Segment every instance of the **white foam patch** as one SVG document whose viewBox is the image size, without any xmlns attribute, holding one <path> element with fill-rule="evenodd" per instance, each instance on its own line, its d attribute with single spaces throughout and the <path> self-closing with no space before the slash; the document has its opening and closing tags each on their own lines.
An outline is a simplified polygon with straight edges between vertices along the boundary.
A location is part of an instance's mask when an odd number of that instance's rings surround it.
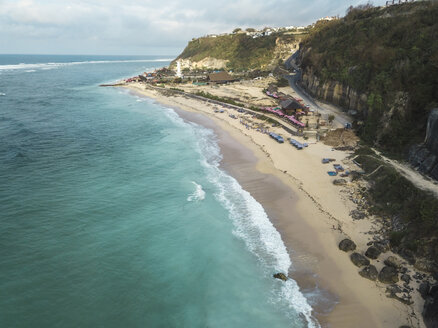
<svg viewBox="0 0 438 328">
<path fill-rule="evenodd" d="M 52 62 L 48 63 L 31 63 L 33 64 L 23 63 L 11 65 L 0 65 L 0 70 L 18 70 L 25 69 L 29 71 L 31 70 L 40 69 L 45 70 L 56 69 L 65 66 L 79 65 L 90 64 L 98 64 L 121 63 L 134 63 L 139 62 L 137 63 L 146 62 L 165 62 L 173 60 L 171 59 L 160 59 L 148 60 L 125 60 L 103 61 L 88 61 L 74 62 L 56 63 Z"/>
<path fill-rule="evenodd" d="M 0 93 L 0 96 L 6 96 L 6 94 L 4 93 Z"/>
<path fill-rule="evenodd" d="M 247 247 L 262 263 L 267 277 L 271 279 L 273 274 L 279 272 L 288 273 L 292 265 L 289 255 L 279 233 L 272 224 L 262 206 L 245 190 L 241 187 L 237 180 L 230 176 L 220 169 L 220 163 L 222 158 L 216 137 L 213 131 L 193 123 L 187 123 L 172 109 L 163 106 L 163 113 L 178 126 L 190 126 L 197 142 L 197 150 L 201 156 L 201 164 L 205 169 L 209 181 L 216 186 L 218 190 L 214 195 L 219 202 L 228 210 L 230 218 L 234 225 L 233 233 L 244 241 Z M 290 311 L 287 315 L 298 316 L 307 323 L 306 327 L 314 328 L 321 327 L 312 314 L 312 308 L 294 280 L 289 279 L 285 282 L 278 281 L 278 287 L 271 300 L 276 303 L 285 304 Z M 195 192 L 188 197 L 194 196 Z"/>
<path fill-rule="evenodd" d="M 195 186 L 195 191 L 191 194 L 188 196 L 187 201 L 191 202 L 196 201 L 200 201 L 205 199 L 205 192 L 202 188 L 202 185 L 195 183 L 197 182 L 192 181 L 192 182 Z"/>
<path fill-rule="evenodd" d="M 235 228 L 233 233 L 244 241 L 247 247 L 262 263 L 268 277 L 272 278 L 273 273 L 280 272 L 287 274 L 292 265 L 289 255 L 279 233 L 272 224 L 262 206 L 233 178 L 220 169 L 219 165 L 222 158 L 216 137 L 211 130 L 195 126 L 199 149 L 202 156 L 201 163 L 207 171 L 208 179 L 220 190 L 214 195 L 228 211 Z M 302 319 L 307 322 L 307 327 L 321 327 L 312 315 L 312 308 L 294 280 L 290 279 L 286 282 L 277 282 L 281 285 L 279 293 L 273 298 L 273 302 L 286 302 L 288 307 L 299 314 Z"/>
</svg>

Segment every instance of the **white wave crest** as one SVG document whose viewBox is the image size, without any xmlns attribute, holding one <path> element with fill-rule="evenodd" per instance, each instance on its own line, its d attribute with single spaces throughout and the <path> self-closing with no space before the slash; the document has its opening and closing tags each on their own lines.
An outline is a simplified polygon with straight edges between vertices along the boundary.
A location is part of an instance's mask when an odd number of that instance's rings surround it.
<svg viewBox="0 0 438 328">
<path fill-rule="evenodd" d="M 45 70 L 55 69 L 66 66 L 78 65 L 91 64 L 100 64 L 121 63 L 125 63 L 160 62 L 164 62 L 171 61 L 171 59 L 161 59 L 145 60 L 140 59 L 138 60 L 116 60 L 112 61 L 108 60 L 98 61 L 92 61 L 70 62 L 61 63 L 61 62 L 56 63 L 52 62 L 48 63 L 34 63 L 30 64 L 28 63 L 24 63 L 9 65 L 0 65 L 0 70 L 20 70 L 25 69 L 29 71 L 30 70 L 40 69 Z"/>
<path fill-rule="evenodd" d="M 191 202 L 193 201 L 197 201 L 204 200 L 205 198 L 205 192 L 202 188 L 202 186 L 193 181 L 192 182 L 195 186 L 195 191 L 191 194 L 188 196 L 187 201 Z"/>
<path fill-rule="evenodd" d="M 246 191 L 240 185 L 235 179 L 220 169 L 220 163 L 222 159 L 216 136 L 212 130 L 200 126 L 194 123 L 187 123 L 171 108 L 163 107 L 165 115 L 178 126 L 190 125 L 197 141 L 197 150 L 201 157 L 201 164 L 205 168 L 208 180 L 219 189 L 213 196 L 229 211 L 229 217 L 235 226 L 233 233 L 244 241 L 247 247 L 260 261 L 265 269 L 266 276 L 272 279 L 273 273 L 282 272 L 287 274 L 292 265 L 289 255 L 280 235 L 272 224 L 262 206 Z M 293 279 L 289 279 L 285 282 L 278 281 L 276 289 L 273 293 L 272 301 L 285 304 L 290 311 L 289 315 L 295 316 L 297 314 L 307 323 L 306 327 L 313 328 L 321 327 L 312 314 L 312 307 Z M 205 193 L 200 185 L 193 183 L 197 186 L 196 190 L 187 200 L 198 192 L 198 187 Z"/>
<path fill-rule="evenodd" d="M 196 126 L 195 131 L 198 142 L 199 150 L 203 158 L 201 162 L 207 171 L 209 181 L 218 187 L 218 192 L 214 195 L 228 211 L 235 228 L 233 233 L 244 241 L 249 250 L 262 262 L 267 276 L 271 278 L 273 273 L 280 272 L 287 274 L 292 264 L 290 257 L 279 233 L 272 224 L 263 207 L 245 190 L 241 187 L 238 181 L 221 170 L 219 166 L 222 158 L 214 133 L 210 130 Z M 287 303 L 287 307 L 296 312 L 307 322 L 307 327 L 319 327 L 318 321 L 312 317 L 312 308 L 294 280 L 290 279 L 286 283 L 279 282 L 279 289 L 273 300 Z"/>
<path fill-rule="evenodd" d="M 4 93 L 0 93 L 0 96 L 6 96 L 6 94 Z"/>
</svg>

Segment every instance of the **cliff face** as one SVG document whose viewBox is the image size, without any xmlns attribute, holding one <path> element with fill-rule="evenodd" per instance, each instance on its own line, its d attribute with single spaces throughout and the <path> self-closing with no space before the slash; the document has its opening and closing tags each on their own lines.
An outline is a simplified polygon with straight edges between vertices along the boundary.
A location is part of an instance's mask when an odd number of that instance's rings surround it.
<svg viewBox="0 0 438 328">
<path fill-rule="evenodd" d="M 219 69 L 248 70 L 257 69 L 268 70 L 273 68 L 278 65 L 279 59 L 283 60 L 290 56 L 292 52 L 298 49 L 302 36 L 301 34 L 287 34 L 287 32 L 277 32 L 272 34 L 255 38 L 244 33 L 204 37 L 192 40 L 178 57 L 170 65 L 172 68 L 176 66 L 176 61 L 180 61 L 182 68 L 195 69 Z"/>
<path fill-rule="evenodd" d="M 434 108 L 429 115 L 426 132 L 426 137 L 424 143 L 417 145 L 412 146 L 409 156 L 409 161 L 422 172 L 431 176 L 438 181 L 438 108 Z"/>
<path fill-rule="evenodd" d="M 357 112 L 363 113 L 367 108 L 367 95 L 364 93 L 360 93 L 349 86 L 336 81 L 327 81 L 323 82 L 314 74 L 312 69 L 308 69 L 303 72 L 302 77 L 301 84 L 312 96 L 332 103 L 342 107 L 351 114 L 355 114 Z"/>
<path fill-rule="evenodd" d="M 438 105 L 438 44 L 435 39 L 438 28 L 438 2 L 422 1 L 384 7 L 362 7 L 351 9 L 344 18 L 327 22 L 319 22 L 311 30 L 300 46 L 300 63 L 302 70 L 302 86 L 316 97 L 341 106 L 348 111 L 355 112 L 358 123 L 358 133 L 365 142 L 386 152 L 399 156 L 407 156 L 412 145 L 417 144 L 424 140 L 429 112 Z M 432 172 L 434 162 L 430 156 L 426 156 L 428 160 L 421 160 L 419 165 L 423 165 L 428 172 Z M 428 143 L 427 149 L 433 147 Z"/>
</svg>

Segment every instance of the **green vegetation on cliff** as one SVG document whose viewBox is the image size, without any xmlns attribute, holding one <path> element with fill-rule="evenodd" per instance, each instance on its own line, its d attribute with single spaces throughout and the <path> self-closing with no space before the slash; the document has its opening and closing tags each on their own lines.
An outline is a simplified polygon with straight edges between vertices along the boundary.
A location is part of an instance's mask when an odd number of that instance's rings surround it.
<svg viewBox="0 0 438 328">
<path fill-rule="evenodd" d="M 265 69 L 277 59 L 275 50 L 278 42 L 291 43 L 295 41 L 297 36 L 283 33 L 274 33 L 270 35 L 254 38 L 244 33 L 230 34 L 211 37 L 203 37 L 190 41 L 187 46 L 177 59 L 189 59 L 196 62 L 208 57 L 225 60 L 228 60 L 227 68 L 239 71 L 253 69 Z"/>
<path fill-rule="evenodd" d="M 438 270 L 438 203 L 434 195 L 419 189 L 392 167 L 379 158 L 368 147 L 361 147 L 356 150 L 356 161 L 360 163 L 366 174 L 364 178 L 371 184 L 367 194 L 371 204 L 370 212 L 384 218 L 384 223 L 388 228 L 390 244 L 393 250 L 405 256 L 413 255 L 430 259 L 434 266 L 431 270 Z"/>
<path fill-rule="evenodd" d="M 438 2 L 423 1 L 380 8 L 365 6 L 350 9 L 347 15 L 343 19 L 317 24 L 302 44 L 302 67 L 304 71 L 312 71 L 322 82 L 337 81 L 367 96 L 367 109 L 359 113 L 364 123 L 359 133 L 366 142 L 376 144 L 388 152 L 401 154 L 406 151 L 410 144 L 421 141 L 424 136 L 428 113 L 434 107 L 438 106 Z"/>
</svg>

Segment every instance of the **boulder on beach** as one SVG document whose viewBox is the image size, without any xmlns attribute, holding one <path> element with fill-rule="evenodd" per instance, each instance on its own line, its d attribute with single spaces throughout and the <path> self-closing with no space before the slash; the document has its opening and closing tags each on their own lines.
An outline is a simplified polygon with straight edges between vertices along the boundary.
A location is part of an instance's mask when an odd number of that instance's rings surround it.
<svg viewBox="0 0 438 328">
<path fill-rule="evenodd" d="M 398 282 L 399 280 L 398 274 L 397 270 L 393 267 L 389 266 L 384 266 L 386 267 L 383 267 L 378 276 L 379 281 L 386 284 L 393 284 Z"/>
<path fill-rule="evenodd" d="M 401 265 L 400 261 L 394 256 L 389 256 L 388 258 L 384 260 L 384 264 L 388 266 L 392 267 L 396 269 L 399 269 Z"/>
<path fill-rule="evenodd" d="M 370 246 L 365 253 L 365 257 L 366 256 L 371 259 L 377 259 L 381 253 L 379 249 L 373 246 Z"/>
<path fill-rule="evenodd" d="M 279 279 L 285 281 L 287 281 L 288 278 L 287 277 L 284 273 L 277 273 L 273 275 L 274 278 Z"/>
<path fill-rule="evenodd" d="M 334 181 L 333 179 L 333 184 L 336 185 L 346 185 L 347 183 L 348 182 L 344 179 L 335 179 Z"/>
<path fill-rule="evenodd" d="M 378 272 L 375 266 L 371 265 L 368 265 L 364 267 L 359 273 L 361 276 L 370 280 L 374 281 L 377 279 L 378 273 Z"/>
<path fill-rule="evenodd" d="M 353 263 L 354 264 L 359 267 L 366 266 L 370 264 L 369 258 L 368 260 L 365 256 L 364 256 L 356 252 L 350 255 L 350 258 Z"/>
<path fill-rule="evenodd" d="M 402 274 L 400 278 L 401 280 L 407 284 L 409 284 L 411 280 L 411 277 L 407 274 Z"/>
<path fill-rule="evenodd" d="M 356 248 L 356 244 L 351 240 L 347 238 L 345 239 L 343 239 L 339 244 L 339 249 L 345 252 L 352 251 L 354 251 Z"/>
</svg>

